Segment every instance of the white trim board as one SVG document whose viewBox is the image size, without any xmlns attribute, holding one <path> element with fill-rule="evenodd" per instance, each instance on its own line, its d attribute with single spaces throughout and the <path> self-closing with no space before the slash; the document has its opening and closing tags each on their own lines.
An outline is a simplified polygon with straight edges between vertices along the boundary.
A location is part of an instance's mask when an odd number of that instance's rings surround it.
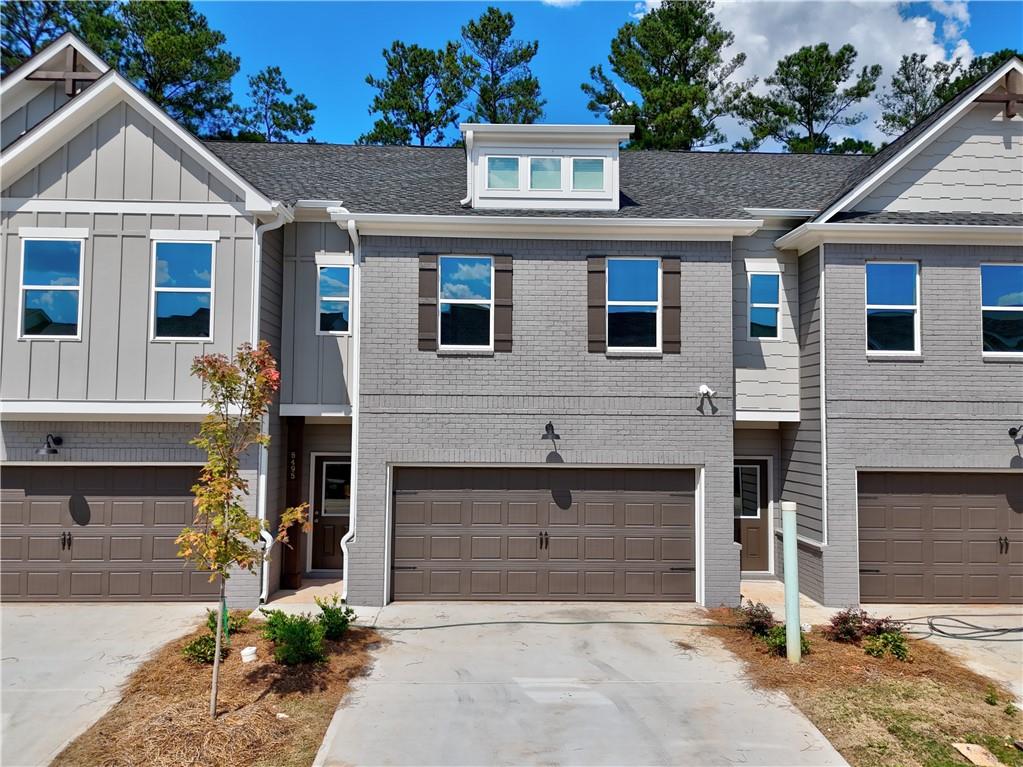
<svg viewBox="0 0 1023 767">
<path fill-rule="evenodd" d="M 0 414 L 4 419 L 21 421 L 43 419 L 73 421 L 97 421 L 101 420 L 120 421 L 201 421 L 209 412 L 208 407 L 202 402 L 138 401 L 119 402 L 115 401 L 66 401 L 44 400 L 0 400 Z"/>
<path fill-rule="evenodd" d="M 6 212 L 132 214 L 194 215 L 223 216 L 237 216 L 246 214 L 244 203 L 224 202 L 197 202 L 70 200 L 9 197 L 0 198 L 0 210 Z"/>
<path fill-rule="evenodd" d="M 769 411 L 747 410 L 736 410 L 734 419 L 737 423 L 746 422 L 800 422 L 800 411 Z"/>
<path fill-rule="evenodd" d="M 777 249 L 795 249 L 801 255 L 824 243 L 899 244 L 961 244 L 1018 246 L 1023 240 L 1023 226 L 917 224 L 851 223 L 807 223 L 775 240 L 774 244 Z"/>
<path fill-rule="evenodd" d="M 186 242 L 209 243 L 219 242 L 221 235 L 219 231 L 213 230 L 183 230 L 151 229 L 149 235 L 151 240 L 156 240 L 166 242 Z"/>
<path fill-rule="evenodd" d="M 110 69 L 109 65 L 104 61 L 79 38 L 72 33 L 66 32 L 48 45 L 40 52 L 20 65 L 0 82 L 0 104 L 2 104 L 2 116 L 5 118 L 26 104 L 32 98 L 52 83 L 50 82 L 25 81 L 26 77 L 34 72 L 70 44 L 101 76 Z M 26 87 L 21 88 L 21 93 L 11 93 L 22 82 L 26 82 Z"/>
<path fill-rule="evenodd" d="M 297 416 L 338 419 L 351 419 L 354 409 L 349 405 L 317 404 L 280 404 L 279 409 L 279 416 Z"/>
</svg>

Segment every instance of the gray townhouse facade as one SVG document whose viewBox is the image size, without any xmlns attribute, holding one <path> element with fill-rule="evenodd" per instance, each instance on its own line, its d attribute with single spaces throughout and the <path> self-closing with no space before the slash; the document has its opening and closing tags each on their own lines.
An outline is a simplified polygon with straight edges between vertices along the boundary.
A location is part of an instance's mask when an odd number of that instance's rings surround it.
<svg viewBox="0 0 1023 767">
<path fill-rule="evenodd" d="M 622 151 L 630 126 L 462 125 L 464 147 L 430 148 L 202 142 L 185 132 L 73 36 L 66 36 L 1 82 L 3 306 L 0 345 L 0 475 L 2 600 L 208 600 L 213 586 L 175 558 L 174 536 L 191 515 L 190 488 L 202 459 L 188 443 L 203 416 L 202 391 L 188 373 L 193 356 L 266 338 L 280 363 L 283 389 L 265 424 L 273 441 L 248 461 L 251 512 L 272 524 L 283 506 L 310 502 L 314 525 L 288 549 L 273 547 L 259 572 L 230 578 L 229 599 L 249 606 L 304 577 L 342 579 L 350 603 L 375 606 L 393 600 L 649 600 L 736 604 L 742 579 L 781 577 L 779 503 L 798 502 L 800 586 L 829 606 L 869 602 L 1023 602 L 1023 432 L 1009 433 L 1023 422 L 1023 119 L 1015 111 L 1023 64 L 1011 60 L 873 157 Z"/>
</svg>

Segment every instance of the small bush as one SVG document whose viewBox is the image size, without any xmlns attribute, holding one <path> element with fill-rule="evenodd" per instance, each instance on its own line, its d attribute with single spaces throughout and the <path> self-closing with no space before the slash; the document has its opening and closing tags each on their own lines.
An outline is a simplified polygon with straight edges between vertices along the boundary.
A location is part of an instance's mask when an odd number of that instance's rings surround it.
<svg viewBox="0 0 1023 767">
<path fill-rule="evenodd" d="M 287 665 L 321 662 L 326 659 L 323 643 L 324 637 L 324 627 L 309 614 L 293 615 L 281 614 L 272 618 L 273 626 L 274 657 L 277 662 Z M 268 628 L 272 620 L 268 617 Z"/>
<path fill-rule="evenodd" d="M 782 625 L 774 625 L 763 637 L 764 641 L 774 654 L 779 655 L 787 655 L 787 649 L 786 628 Z M 810 653 L 810 647 L 808 639 L 804 633 L 800 630 L 800 642 L 801 654 L 805 655 Z"/>
<path fill-rule="evenodd" d="M 216 641 L 215 636 L 208 634 L 204 634 L 191 641 L 182 648 L 182 655 L 187 659 L 196 663 L 213 664 L 216 650 Z M 221 661 L 228 655 L 228 648 L 222 644 L 221 649 Z"/>
<path fill-rule="evenodd" d="M 889 654 L 901 661 L 906 661 L 909 657 L 909 651 L 907 639 L 901 631 L 889 631 L 866 637 L 863 642 L 864 651 L 869 655 L 876 658 L 881 658 Z"/>
<path fill-rule="evenodd" d="M 865 627 L 865 636 L 874 636 L 891 633 L 904 633 L 904 624 L 900 621 L 888 616 L 880 618 L 872 618 L 867 616 Z"/>
<path fill-rule="evenodd" d="M 260 612 L 265 616 L 265 622 L 261 632 L 263 638 L 275 643 L 278 641 L 279 631 L 288 618 L 287 614 L 280 610 L 260 608 Z"/>
<path fill-rule="evenodd" d="M 347 631 L 350 625 L 357 617 L 353 609 L 344 602 L 337 594 L 333 594 L 330 600 L 315 597 L 315 601 L 321 610 L 321 614 L 317 617 L 324 630 L 325 638 L 332 640 L 340 640 Z"/>
<path fill-rule="evenodd" d="M 1018 714 L 1019 710 L 1012 702 L 1006 704 L 1003 710 L 1007 716 L 1014 717 Z"/>
<path fill-rule="evenodd" d="M 248 619 L 244 613 L 238 611 L 232 612 L 228 610 L 227 633 L 228 636 L 235 634 L 247 625 Z M 207 627 L 211 633 L 215 635 L 217 620 L 217 611 L 207 609 Z"/>
<path fill-rule="evenodd" d="M 988 686 L 984 699 L 987 704 L 993 706 L 997 706 L 999 702 L 996 689 L 992 686 Z"/>
<path fill-rule="evenodd" d="M 864 638 L 891 633 L 902 633 L 903 624 L 890 617 L 873 618 L 865 611 L 859 608 L 848 608 L 835 614 L 824 631 L 826 638 L 832 641 L 855 644 L 859 644 Z"/>
<path fill-rule="evenodd" d="M 769 607 L 762 603 L 747 602 L 739 605 L 737 611 L 740 628 L 755 636 L 766 637 L 770 631 L 777 623 Z"/>
</svg>

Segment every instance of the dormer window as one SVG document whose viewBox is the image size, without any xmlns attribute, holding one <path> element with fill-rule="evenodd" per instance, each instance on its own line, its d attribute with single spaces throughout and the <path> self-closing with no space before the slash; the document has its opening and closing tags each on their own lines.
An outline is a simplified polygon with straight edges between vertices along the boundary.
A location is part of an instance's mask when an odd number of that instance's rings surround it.
<svg viewBox="0 0 1023 767">
<path fill-rule="evenodd" d="M 530 190 L 562 190 L 561 165 L 561 158 L 555 157 L 532 157 L 530 161 Z"/>
<path fill-rule="evenodd" d="M 604 181 L 605 175 L 603 158 L 574 158 L 572 162 L 572 189 L 579 191 L 600 191 L 604 189 Z"/>
<path fill-rule="evenodd" d="M 487 190 L 519 190 L 519 159 L 515 157 L 488 156 L 487 161 Z"/>
</svg>

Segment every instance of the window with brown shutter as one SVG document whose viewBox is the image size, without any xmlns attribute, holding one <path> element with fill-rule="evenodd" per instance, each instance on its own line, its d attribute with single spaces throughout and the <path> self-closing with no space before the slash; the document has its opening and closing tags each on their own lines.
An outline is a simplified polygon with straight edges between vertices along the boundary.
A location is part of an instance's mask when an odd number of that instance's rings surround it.
<svg viewBox="0 0 1023 767">
<path fill-rule="evenodd" d="M 438 346 L 438 254 L 422 253 L 419 256 L 419 313 L 418 318 L 419 326 L 418 349 L 425 351 L 436 351 Z"/>
<path fill-rule="evenodd" d="M 661 261 L 662 283 L 662 352 L 666 354 L 681 354 L 681 286 L 680 257 L 664 257 Z"/>
<path fill-rule="evenodd" d="M 602 256 L 590 256 L 587 260 L 587 316 L 588 338 L 588 351 L 601 353 L 606 351 L 606 258 Z"/>
</svg>

